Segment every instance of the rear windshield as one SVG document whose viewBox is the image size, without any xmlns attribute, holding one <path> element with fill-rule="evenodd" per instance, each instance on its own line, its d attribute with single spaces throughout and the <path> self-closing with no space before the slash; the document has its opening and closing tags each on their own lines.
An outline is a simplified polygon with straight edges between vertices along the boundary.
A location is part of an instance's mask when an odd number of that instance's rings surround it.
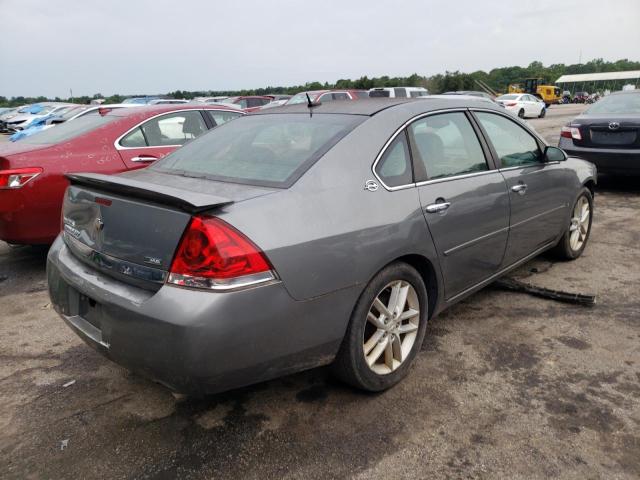
<svg viewBox="0 0 640 480">
<path fill-rule="evenodd" d="M 218 127 L 174 152 L 156 163 L 151 169 L 183 175 L 209 178 L 215 180 L 282 188 L 289 187 L 316 161 L 343 137 L 364 120 L 365 116 L 325 114 L 316 114 L 311 117 L 306 114 L 279 114 L 246 116 Z"/>
<path fill-rule="evenodd" d="M 601 99 L 588 109 L 586 113 L 593 114 L 640 114 L 640 93 L 636 94 L 623 94 L 607 96 Z"/>
<path fill-rule="evenodd" d="M 107 124 L 121 117 L 96 115 L 87 115 L 61 124 L 53 128 L 41 131 L 36 134 L 23 138 L 20 142 L 26 144 L 55 144 L 69 140 L 75 137 Z"/>
<path fill-rule="evenodd" d="M 507 95 L 503 95 L 499 97 L 498 96 L 498 100 L 515 100 L 519 98 L 521 96 L 519 95 L 513 94 L 509 94 Z"/>
</svg>

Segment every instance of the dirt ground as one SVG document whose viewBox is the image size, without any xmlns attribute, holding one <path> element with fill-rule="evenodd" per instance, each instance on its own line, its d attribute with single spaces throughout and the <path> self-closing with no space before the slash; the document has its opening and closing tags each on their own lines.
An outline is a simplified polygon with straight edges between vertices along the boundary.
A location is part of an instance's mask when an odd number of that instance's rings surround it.
<svg viewBox="0 0 640 480">
<path fill-rule="evenodd" d="M 165 389 L 111 364 L 77 338 L 52 311 L 46 291 L 44 250 L 0 244 L 0 476 L 5 479 L 54 478 L 164 479 L 175 478 L 301 478 L 379 478 L 638 479 L 640 475 L 640 183 L 637 179 L 604 178 L 598 187 L 592 236 L 584 256 L 572 263 L 556 263 L 544 255 L 521 268 L 516 275 L 537 285 L 598 294 L 598 304 L 591 309 L 487 288 L 431 321 L 422 352 L 408 378 L 390 391 L 370 396 L 334 382 L 322 368 L 204 399 L 176 399 Z M 582 106 L 552 106 L 546 119 L 529 121 L 555 145 L 559 130 Z"/>
</svg>

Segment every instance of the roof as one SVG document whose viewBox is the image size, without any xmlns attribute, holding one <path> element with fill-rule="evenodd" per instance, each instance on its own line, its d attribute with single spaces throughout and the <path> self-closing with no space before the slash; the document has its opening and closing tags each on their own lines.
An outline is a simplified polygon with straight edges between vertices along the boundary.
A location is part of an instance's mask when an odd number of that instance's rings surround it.
<svg viewBox="0 0 640 480">
<path fill-rule="evenodd" d="M 563 75 L 557 79 L 555 83 L 564 83 L 581 82 L 598 81 L 617 80 L 636 79 L 640 79 L 640 70 L 633 71 L 626 71 L 608 72 L 584 74 Z"/>
<path fill-rule="evenodd" d="M 196 109 L 197 110 L 221 110 L 237 112 L 243 112 L 240 110 L 221 103 L 213 103 L 209 104 L 203 103 L 187 103 L 185 104 L 174 104 L 146 105 L 141 105 L 129 108 L 118 108 L 110 111 L 109 114 L 122 117 L 141 113 L 150 112 L 155 114 L 159 114 L 167 112 L 179 111 Z M 109 106 L 105 106 L 104 109 L 109 109 Z"/>
<path fill-rule="evenodd" d="M 352 101 L 331 101 L 312 107 L 313 113 L 330 114 L 346 114 L 371 116 L 389 108 L 405 104 L 418 106 L 425 111 L 447 108 L 460 108 L 477 106 L 490 107 L 496 104 L 484 98 L 461 95 L 448 96 L 442 95 L 433 95 L 417 98 L 369 98 Z M 252 115 L 284 114 L 289 113 L 309 113 L 309 108 L 306 103 L 292 105 L 288 105 L 257 111 Z"/>
</svg>

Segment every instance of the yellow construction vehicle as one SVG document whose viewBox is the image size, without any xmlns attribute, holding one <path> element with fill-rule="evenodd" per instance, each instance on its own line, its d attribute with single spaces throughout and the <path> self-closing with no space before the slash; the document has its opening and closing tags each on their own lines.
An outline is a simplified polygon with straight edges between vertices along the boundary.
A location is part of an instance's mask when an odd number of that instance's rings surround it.
<svg viewBox="0 0 640 480">
<path fill-rule="evenodd" d="M 522 83 L 509 84 L 508 88 L 508 92 L 517 94 L 520 93 L 526 93 L 531 94 L 541 99 L 547 105 L 559 103 L 559 102 L 562 97 L 562 92 L 560 88 L 553 85 L 547 85 L 544 79 L 540 78 L 528 78 Z"/>
</svg>

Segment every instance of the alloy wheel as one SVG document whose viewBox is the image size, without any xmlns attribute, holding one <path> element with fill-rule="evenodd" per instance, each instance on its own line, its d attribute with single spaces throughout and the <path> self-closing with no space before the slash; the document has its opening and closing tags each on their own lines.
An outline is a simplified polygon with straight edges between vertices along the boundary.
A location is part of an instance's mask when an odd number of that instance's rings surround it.
<svg viewBox="0 0 640 480">
<path fill-rule="evenodd" d="M 573 251 L 577 251 L 581 249 L 586 241 L 589 228 L 590 218 L 591 212 L 589 202 L 585 196 L 581 196 L 576 203 L 573 213 L 569 230 L 570 232 L 570 238 L 569 240 L 570 246 Z"/>
<path fill-rule="evenodd" d="M 391 373 L 401 366 L 409 355 L 414 345 L 418 333 L 420 318 L 420 306 L 417 292 L 411 284 L 401 279 L 388 284 L 375 298 L 369 310 L 363 336 L 363 352 L 366 363 L 373 372 L 380 375 Z"/>
</svg>

